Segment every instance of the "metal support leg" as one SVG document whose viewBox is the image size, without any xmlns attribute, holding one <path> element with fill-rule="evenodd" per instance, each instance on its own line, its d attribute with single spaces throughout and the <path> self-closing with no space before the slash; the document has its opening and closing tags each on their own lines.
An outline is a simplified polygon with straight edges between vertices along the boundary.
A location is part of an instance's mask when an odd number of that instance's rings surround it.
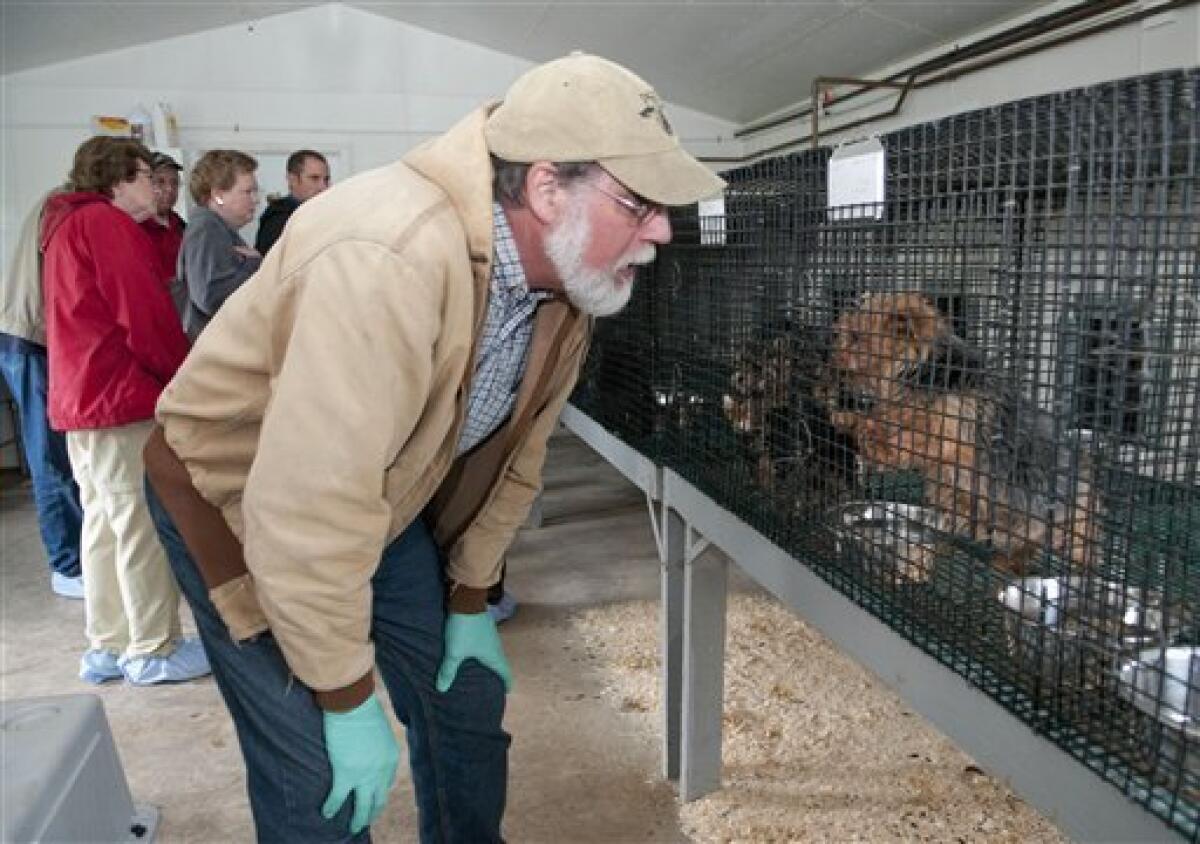
<svg viewBox="0 0 1200 844">
<path fill-rule="evenodd" d="M 684 613 L 683 626 L 682 727 L 679 795 L 684 802 L 696 799 L 720 787 L 723 696 L 723 677 L 728 565 L 726 557 L 720 553 L 701 555 L 708 544 L 706 540 L 699 539 L 684 550 Z M 692 539 L 690 526 L 685 532 L 685 539 Z"/>
<path fill-rule="evenodd" d="M 678 780 L 680 775 L 680 748 L 682 703 L 684 600 L 685 525 L 680 516 L 664 506 L 662 523 L 665 536 L 665 547 L 660 546 L 661 566 L 660 642 L 662 667 L 663 767 L 665 777 L 669 780 Z"/>
<path fill-rule="evenodd" d="M 533 529 L 538 529 L 542 527 L 544 518 L 544 511 L 543 504 L 544 492 L 539 491 L 533 503 L 525 521 L 523 527 Z"/>
</svg>

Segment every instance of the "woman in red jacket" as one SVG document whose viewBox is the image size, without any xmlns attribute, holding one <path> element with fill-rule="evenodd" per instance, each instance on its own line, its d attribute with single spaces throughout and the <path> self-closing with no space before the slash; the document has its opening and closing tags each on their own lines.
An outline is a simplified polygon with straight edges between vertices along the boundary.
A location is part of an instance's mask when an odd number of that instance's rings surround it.
<svg viewBox="0 0 1200 844">
<path fill-rule="evenodd" d="M 46 202 L 41 231 L 50 382 L 47 411 L 53 428 L 67 432 L 68 453 L 79 484 L 84 515 L 81 548 L 89 649 L 81 660 L 80 678 L 95 684 L 122 677 L 137 685 L 188 680 L 210 672 L 200 641 L 181 637 L 178 609 L 179 593 L 149 515 L 143 491 L 142 449 L 150 432 L 157 398 L 183 360 L 189 348 L 166 286 L 162 283 L 153 244 L 138 224 L 155 210 L 149 151 L 136 140 L 102 137 L 89 138 L 76 152 L 67 190 Z"/>
</svg>

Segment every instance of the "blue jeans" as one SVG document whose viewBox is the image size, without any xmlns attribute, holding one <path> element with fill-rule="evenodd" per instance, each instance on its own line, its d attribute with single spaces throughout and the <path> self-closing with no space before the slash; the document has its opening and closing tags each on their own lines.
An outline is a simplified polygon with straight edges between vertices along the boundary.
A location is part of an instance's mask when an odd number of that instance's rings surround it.
<svg viewBox="0 0 1200 844">
<path fill-rule="evenodd" d="M 422 842 L 498 842 L 506 797 L 508 736 L 501 727 L 505 705 L 504 685 L 497 675 L 472 660 L 463 665 L 449 693 L 439 694 L 433 685 L 443 651 L 444 611 L 443 558 L 423 520 L 418 518 L 384 552 L 374 577 L 372 634 L 377 663 L 399 720 L 405 725 Z M 192 609 L 219 688 L 234 721 L 247 769 L 249 795 L 259 842 L 334 842 L 370 840 L 365 830 L 357 839 L 348 835 L 352 798 L 332 821 L 323 820 L 319 811 L 331 786 L 331 774 L 324 744 L 322 715 L 309 690 L 293 678 L 273 637 L 268 633 L 241 644 L 234 642 L 210 601 L 204 583 L 172 521 L 147 482 L 146 491 L 150 511 L 182 591 Z"/>
<path fill-rule="evenodd" d="M 40 532 L 51 570 L 65 576 L 75 577 L 81 574 L 80 541 L 82 514 L 78 489 L 73 478 L 64 435 L 50 429 L 47 415 L 48 367 L 46 349 L 7 335 L 0 335 L 0 370 L 19 409 L 21 433 L 25 457 L 31 476 Z"/>
</svg>

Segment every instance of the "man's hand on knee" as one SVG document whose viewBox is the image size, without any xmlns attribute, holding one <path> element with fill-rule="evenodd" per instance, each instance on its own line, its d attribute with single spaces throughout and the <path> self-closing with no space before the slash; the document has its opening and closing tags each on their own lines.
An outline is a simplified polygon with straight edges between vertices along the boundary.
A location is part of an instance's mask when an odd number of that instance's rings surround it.
<svg viewBox="0 0 1200 844">
<path fill-rule="evenodd" d="M 470 658 L 475 659 L 498 675 L 504 683 L 506 693 L 511 692 L 512 684 L 511 670 L 504 653 L 495 623 L 487 612 L 465 614 L 452 612 L 447 615 L 444 634 L 444 655 L 436 678 L 436 687 L 439 692 L 446 693 L 453 683 L 463 661 Z"/>
<path fill-rule="evenodd" d="M 394 782 L 399 760 L 399 749 L 390 725 L 376 696 L 372 693 L 361 705 L 347 712 L 324 711 L 324 738 L 333 776 L 332 787 L 321 811 L 325 819 L 331 819 L 339 812 L 350 795 L 354 795 L 354 809 L 350 826 L 350 834 L 357 834 L 380 815 L 386 803 L 389 791 Z"/>
</svg>

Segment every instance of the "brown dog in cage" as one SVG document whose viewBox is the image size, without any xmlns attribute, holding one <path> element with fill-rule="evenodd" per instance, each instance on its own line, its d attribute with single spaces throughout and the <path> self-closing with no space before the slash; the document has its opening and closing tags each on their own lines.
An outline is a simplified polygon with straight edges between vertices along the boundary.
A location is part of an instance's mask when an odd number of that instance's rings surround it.
<svg viewBox="0 0 1200 844">
<path fill-rule="evenodd" d="M 1097 501 L 1091 462 L 1059 436 L 1053 416 L 1021 397 L 985 365 L 984 357 L 951 331 L 949 321 L 921 294 L 907 293 L 867 297 L 860 309 L 843 315 L 836 325 L 830 367 L 840 391 L 833 423 L 854 434 L 860 456 L 869 466 L 921 472 L 928 502 L 937 513 L 939 531 L 987 544 L 996 550 L 995 565 L 1005 572 L 1023 574 L 1038 551 L 1047 547 L 1079 568 L 1090 566 L 1095 557 L 1098 526 Z M 926 544 L 911 544 L 902 574 L 914 580 L 928 579 L 937 549 Z M 852 406 L 847 407 L 846 392 L 850 391 Z"/>
<path fill-rule="evenodd" d="M 930 358 L 940 346 L 954 336 L 949 320 L 926 296 L 915 292 L 865 295 L 858 308 L 844 312 L 834 323 L 829 361 L 817 386 L 817 396 L 827 407 L 835 429 L 856 437 L 858 426 L 873 405 L 892 396 L 903 387 L 904 375 Z"/>
</svg>

